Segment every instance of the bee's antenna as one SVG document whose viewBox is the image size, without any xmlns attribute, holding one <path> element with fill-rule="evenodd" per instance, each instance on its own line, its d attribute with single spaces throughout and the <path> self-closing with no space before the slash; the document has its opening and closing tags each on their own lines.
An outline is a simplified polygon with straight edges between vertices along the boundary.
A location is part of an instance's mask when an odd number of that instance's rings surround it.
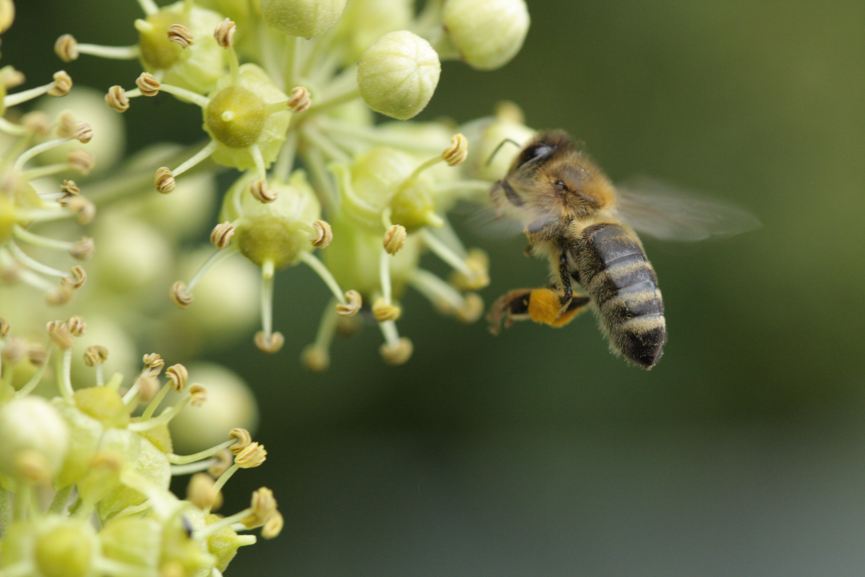
<svg viewBox="0 0 865 577">
<path fill-rule="evenodd" d="M 516 141 L 510 138 L 504 138 L 496 147 L 490 155 L 486 162 L 486 166 L 490 165 L 494 158 L 503 146 L 507 143 L 509 143 L 519 148 L 522 148 L 522 145 Z"/>
</svg>

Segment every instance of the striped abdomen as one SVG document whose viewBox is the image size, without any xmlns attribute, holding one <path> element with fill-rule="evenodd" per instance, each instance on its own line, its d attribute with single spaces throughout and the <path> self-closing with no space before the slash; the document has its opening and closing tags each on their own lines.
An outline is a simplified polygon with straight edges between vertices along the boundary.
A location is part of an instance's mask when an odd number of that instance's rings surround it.
<svg viewBox="0 0 865 577">
<path fill-rule="evenodd" d="M 603 223 L 587 227 L 569 255 L 569 264 L 575 268 L 575 277 L 586 290 L 595 303 L 602 326 L 606 331 L 613 349 L 632 362 L 646 369 L 652 368 L 661 357 L 666 339 L 666 330 L 662 297 L 657 284 L 657 277 L 638 239 L 634 233 L 617 224 Z"/>
</svg>

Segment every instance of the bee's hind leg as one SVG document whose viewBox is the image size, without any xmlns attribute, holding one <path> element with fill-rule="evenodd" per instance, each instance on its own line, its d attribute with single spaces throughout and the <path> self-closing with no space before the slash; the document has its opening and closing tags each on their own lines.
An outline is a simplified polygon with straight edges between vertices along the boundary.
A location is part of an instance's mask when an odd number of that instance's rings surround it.
<svg viewBox="0 0 865 577">
<path fill-rule="evenodd" d="M 558 291 L 548 288 L 536 288 L 532 289 L 518 289 L 507 292 L 493 303 L 487 316 L 491 332 L 495 335 L 499 333 L 502 326 L 507 329 L 516 321 L 530 320 L 534 322 L 558 328 L 566 325 L 570 322 L 580 313 L 586 310 L 590 301 L 589 297 L 584 295 L 577 295 L 572 293 L 565 295 Z"/>
</svg>

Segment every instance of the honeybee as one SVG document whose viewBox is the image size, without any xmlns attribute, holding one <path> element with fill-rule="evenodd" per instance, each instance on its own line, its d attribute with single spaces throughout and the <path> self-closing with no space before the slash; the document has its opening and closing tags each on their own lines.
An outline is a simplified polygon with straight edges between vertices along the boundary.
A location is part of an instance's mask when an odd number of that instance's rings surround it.
<svg viewBox="0 0 865 577">
<path fill-rule="evenodd" d="M 712 235 L 742 232 L 760 224 L 749 213 L 716 201 L 702 199 L 653 186 L 640 190 L 616 189 L 600 168 L 562 131 L 541 132 L 518 152 L 505 177 L 494 184 L 490 194 L 498 216 L 511 218 L 519 223 L 529 243 L 527 253 L 548 259 L 551 271 L 551 287 L 513 290 L 500 297 L 492 306 L 487 317 L 493 334 L 519 320 L 530 320 L 556 327 L 566 326 L 578 313 L 593 309 L 614 353 L 622 356 L 629 362 L 647 370 L 655 366 L 662 356 L 667 337 L 664 303 L 656 275 L 636 231 L 661 239 L 700 240 Z"/>
</svg>

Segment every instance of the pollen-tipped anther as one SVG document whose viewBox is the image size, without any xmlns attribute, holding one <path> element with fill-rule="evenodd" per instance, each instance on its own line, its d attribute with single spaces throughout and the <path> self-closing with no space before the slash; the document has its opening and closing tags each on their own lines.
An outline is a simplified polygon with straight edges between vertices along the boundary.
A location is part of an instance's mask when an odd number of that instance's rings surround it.
<svg viewBox="0 0 865 577">
<path fill-rule="evenodd" d="M 375 301 L 372 307 L 373 315 L 378 322 L 397 321 L 401 315 L 401 309 L 400 307 L 380 298 Z"/>
<path fill-rule="evenodd" d="M 159 375 L 164 367 L 165 362 L 161 355 L 157 353 L 149 353 L 144 355 L 142 361 L 147 372 L 154 377 Z"/>
<path fill-rule="evenodd" d="M 210 241 L 213 246 L 220 249 L 224 248 L 229 245 L 236 231 L 236 227 L 230 222 L 226 221 L 216 225 L 211 232 L 210 237 Z"/>
<path fill-rule="evenodd" d="M 206 387 L 200 384 L 193 384 L 189 387 L 190 403 L 193 407 L 199 407 L 203 406 L 207 399 L 207 391 Z"/>
<path fill-rule="evenodd" d="M 482 316 L 484 309 L 484 303 L 481 297 L 475 293 L 471 293 L 466 295 L 465 294 L 463 306 L 454 312 L 457 319 L 465 323 L 470 324 L 475 322 Z"/>
<path fill-rule="evenodd" d="M 257 442 L 253 442 L 237 454 L 234 459 L 234 463 L 240 468 L 246 469 L 258 467 L 266 460 L 267 452 L 264 447 L 264 446 Z"/>
<path fill-rule="evenodd" d="M 116 85 L 112 85 L 109 89 L 104 98 L 109 107 L 118 112 L 122 113 L 126 111 L 130 108 L 130 101 L 128 96 L 122 86 Z"/>
<path fill-rule="evenodd" d="M 67 324 L 62 321 L 54 320 L 56 321 L 49 321 L 46 326 L 47 331 L 52 342 L 61 349 L 64 350 L 71 348 L 74 338 Z"/>
<path fill-rule="evenodd" d="M 55 54 L 64 62 L 69 62 L 75 60 L 79 57 L 78 44 L 75 38 L 70 34 L 62 34 L 56 41 L 54 47 Z"/>
<path fill-rule="evenodd" d="M 169 26 L 167 32 L 167 36 L 170 41 L 178 45 L 182 48 L 187 48 L 193 44 L 193 36 L 191 31 L 184 25 L 175 23 Z"/>
<path fill-rule="evenodd" d="M 65 96 L 70 92 L 73 86 L 73 82 L 69 74 L 62 70 L 55 73 L 53 76 L 54 81 L 51 87 L 48 91 L 48 94 L 52 96 Z"/>
<path fill-rule="evenodd" d="M 243 428 L 233 428 L 229 433 L 229 439 L 234 440 L 234 444 L 230 447 L 231 452 L 235 454 L 239 453 L 252 443 L 252 437 L 248 430 Z"/>
<path fill-rule="evenodd" d="M 313 223 L 314 237 L 312 241 L 313 246 L 320 249 L 327 248 L 333 240 L 333 234 L 331 225 L 327 222 L 319 219 Z"/>
<path fill-rule="evenodd" d="M 94 219 L 96 212 L 96 207 L 91 201 L 83 197 L 77 196 L 79 197 L 70 197 L 61 200 L 60 204 L 77 216 L 77 220 L 81 225 L 89 224 Z"/>
<path fill-rule="evenodd" d="M 86 348 L 83 357 L 85 365 L 89 367 L 95 367 L 104 364 L 108 358 L 108 350 L 106 347 L 99 345 L 93 345 Z"/>
<path fill-rule="evenodd" d="M 315 372 L 324 372 L 330 367 L 330 356 L 327 350 L 323 347 L 314 345 L 310 345 L 303 350 L 301 356 L 301 361 L 308 370 Z"/>
<path fill-rule="evenodd" d="M 284 336 L 279 332 L 273 332 L 268 336 L 262 330 L 256 333 L 254 339 L 255 345 L 262 351 L 268 353 L 276 353 L 284 346 Z"/>
<path fill-rule="evenodd" d="M 198 473 L 192 476 L 187 487 L 187 500 L 200 509 L 209 511 L 218 508 L 222 500 L 221 494 L 214 481 L 210 475 L 203 473 Z"/>
<path fill-rule="evenodd" d="M 95 245 L 93 239 L 89 237 L 83 237 L 74 243 L 68 252 L 75 260 L 86 260 L 91 257 L 95 249 Z"/>
<path fill-rule="evenodd" d="M 145 403 L 150 402 L 156 395 L 160 389 L 160 383 L 154 375 L 148 374 L 145 373 L 139 376 L 135 383 L 138 388 L 138 400 Z"/>
<path fill-rule="evenodd" d="M 154 176 L 154 185 L 157 191 L 162 194 L 168 194 L 174 191 L 176 187 L 176 181 L 171 169 L 163 166 L 157 169 Z"/>
<path fill-rule="evenodd" d="M 262 487 L 254 492 L 250 504 L 250 514 L 242 521 L 247 528 L 251 528 L 265 524 L 277 511 L 277 502 L 271 490 L 265 487 Z"/>
<path fill-rule="evenodd" d="M 233 39 L 237 26 L 231 19 L 226 18 L 217 26 L 214 32 L 214 37 L 219 45 L 224 48 L 230 48 L 233 44 Z"/>
<path fill-rule="evenodd" d="M 60 188 L 60 192 L 66 197 L 71 197 L 80 196 L 80 189 L 74 180 L 69 179 L 65 179 L 62 183 Z"/>
<path fill-rule="evenodd" d="M 80 289 L 87 281 L 87 273 L 81 266 L 75 265 L 70 270 L 69 276 L 66 277 L 61 280 L 61 285 L 66 286 L 74 290 Z"/>
<path fill-rule="evenodd" d="M 407 231 L 405 227 L 401 225 L 393 225 L 389 227 L 384 236 L 383 243 L 384 248 L 389 255 L 394 255 L 400 251 L 405 244 L 407 237 Z"/>
<path fill-rule="evenodd" d="M 443 151 L 442 158 L 449 166 L 456 166 L 464 162 L 468 155 L 468 142 L 465 136 L 461 133 L 457 133 L 452 137 L 450 146 Z"/>
<path fill-rule="evenodd" d="M 135 82 L 142 95 L 148 97 L 153 97 L 159 94 L 161 86 L 160 81 L 152 74 L 144 72 L 137 77 Z"/>
<path fill-rule="evenodd" d="M 301 85 L 292 89 L 287 104 L 288 108 L 297 113 L 301 113 L 309 109 L 312 103 L 309 90 Z"/>
<path fill-rule="evenodd" d="M 382 357 L 389 365 L 401 365 L 407 362 L 413 354 L 413 343 L 408 339 L 404 337 L 393 343 L 386 343 L 382 344 L 379 350 Z"/>
<path fill-rule="evenodd" d="M 188 381 L 188 370 L 183 364 L 177 363 L 167 368 L 165 372 L 169 384 L 175 391 L 180 392 L 185 389 Z"/>
<path fill-rule="evenodd" d="M 171 288 L 170 295 L 173 302 L 180 308 L 185 308 L 189 306 L 193 300 L 192 295 L 188 292 L 187 285 L 181 281 L 176 281 Z"/>
<path fill-rule="evenodd" d="M 67 156 L 67 162 L 69 163 L 70 167 L 82 174 L 85 175 L 89 174 L 93 169 L 95 165 L 95 162 L 92 155 L 88 152 L 84 150 L 74 150 Z"/>
<path fill-rule="evenodd" d="M 263 526 L 261 532 L 262 538 L 269 540 L 273 539 L 279 536 L 284 526 L 284 519 L 282 514 L 277 510 Z"/>
<path fill-rule="evenodd" d="M 276 191 L 269 188 L 265 180 L 261 179 L 254 182 L 250 187 L 250 191 L 253 197 L 260 202 L 266 204 L 275 201 L 277 197 Z"/>
<path fill-rule="evenodd" d="M 345 302 L 337 305 L 336 308 L 337 313 L 341 316 L 350 317 L 357 315 L 362 306 L 362 298 L 359 292 L 355 290 L 350 290 L 345 293 Z"/>
</svg>

